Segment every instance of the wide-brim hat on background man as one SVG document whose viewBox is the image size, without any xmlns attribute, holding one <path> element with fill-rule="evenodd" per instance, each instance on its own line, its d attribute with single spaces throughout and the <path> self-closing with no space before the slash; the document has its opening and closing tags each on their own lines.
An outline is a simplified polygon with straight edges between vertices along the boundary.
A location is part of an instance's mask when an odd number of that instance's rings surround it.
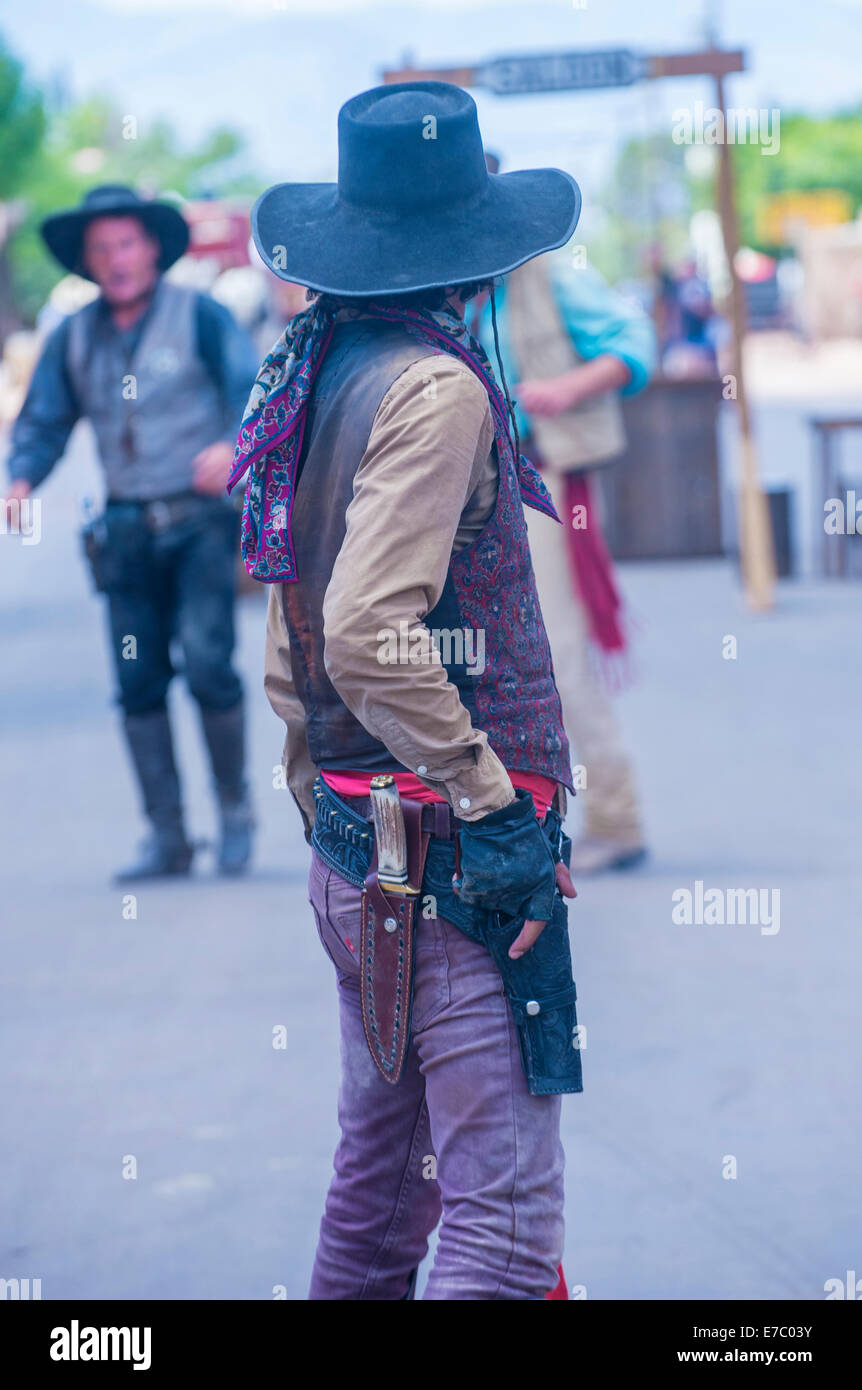
<svg viewBox="0 0 862 1390">
<path fill-rule="evenodd" d="M 142 198 L 132 188 L 121 185 L 103 185 L 90 190 L 77 208 L 49 216 L 41 223 L 40 232 L 49 250 L 67 270 L 92 279 L 83 263 L 83 239 L 86 225 L 97 217 L 112 216 L 136 216 L 160 245 L 159 270 L 164 271 L 183 255 L 189 243 L 189 227 L 179 211 L 169 203 Z"/>
<path fill-rule="evenodd" d="M 574 232 L 581 208 L 581 192 L 572 176 L 554 167 L 488 174 L 474 100 L 462 89 L 449 83 L 416 82 L 377 87 L 353 97 L 342 106 L 338 119 L 338 183 L 279 183 L 260 196 L 252 211 L 252 230 L 256 246 L 267 267 L 280 278 L 340 296 L 374 296 L 405 293 L 499 276 L 541 253 L 563 246 Z"/>
</svg>

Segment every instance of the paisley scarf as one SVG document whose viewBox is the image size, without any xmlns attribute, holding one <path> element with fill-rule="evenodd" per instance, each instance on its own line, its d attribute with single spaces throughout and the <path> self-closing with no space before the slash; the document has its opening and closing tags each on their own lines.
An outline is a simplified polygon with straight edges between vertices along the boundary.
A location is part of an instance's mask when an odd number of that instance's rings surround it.
<svg viewBox="0 0 862 1390">
<path fill-rule="evenodd" d="M 250 395 L 239 433 L 228 489 L 230 493 L 248 471 L 242 522 L 242 555 L 248 574 L 264 583 L 291 583 L 298 579 L 290 525 L 308 404 L 316 376 L 330 344 L 337 312 L 317 304 L 293 318 L 264 360 Z M 401 323 L 421 342 L 463 360 L 480 380 L 488 393 L 500 468 L 515 467 L 515 450 L 510 433 L 508 408 L 483 349 L 454 311 L 390 307 L 380 302 L 363 311 L 373 317 Z M 520 455 L 516 466 L 522 499 L 526 504 L 560 521 L 549 493 L 536 468 Z"/>
</svg>

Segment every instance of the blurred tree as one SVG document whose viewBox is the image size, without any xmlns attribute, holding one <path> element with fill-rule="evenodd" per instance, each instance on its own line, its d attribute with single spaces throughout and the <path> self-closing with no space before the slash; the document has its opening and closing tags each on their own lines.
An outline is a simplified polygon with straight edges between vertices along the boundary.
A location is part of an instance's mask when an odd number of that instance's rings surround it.
<svg viewBox="0 0 862 1390">
<path fill-rule="evenodd" d="M 9 254 L 11 240 L 24 209 L 14 200 L 26 181 L 32 158 L 44 139 L 45 117 L 41 96 L 25 83 L 22 65 L 5 49 L 0 38 L 0 342 L 17 323 Z"/>
<path fill-rule="evenodd" d="M 676 258 L 686 241 L 691 213 L 715 206 L 715 170 L 718 156 L 715 146 L 674 144 L 669 134 L 628 141 L 619 153 L 605 199 L 611 222 L 609 257 L 616 262 L 624 257 L 630 271 L 645 240 L 654 231 L 669 260 Z M 780 113 L 780 140 L 776 154 L 764 154 L 762 143 L 733 144 L 731 148 L 742 244 L 772 255 L 786 254 L 788 248 L 764 243 L 758 235 L 758 209 L 773 193 L 836 188 L 849 194 L 855 215 L 862 206 L 862 106 L 828 116 L 814 117 L 799 113 Z M 773 131 L 771 112 L 769 130 Z"/>
<path fill-rule="evenodd" d="M 716 206 L 717 149 L 712 145 L 675 144 L 669 132 L 627 141 L 620 149 L 602 200 L 604 217 L 601 234 L 590 243 L 590 261 L 613 282 L 647 276 L 660 265 L 673 266 L 687 254 L 692 214 Z M 761 143 L 734 144 L 731 148 L 742 244 L 777 257 L 788 254 L 791 248 L 763 240 L 760 210 L 775 193 L 838 189 L 850 196 L 854 215 L 862 209 L 862 106 L 823 117 L 781 112 L 777 153 L 764 155 Z M 768 130 L 775 135 L 771 110 Z"/>
<path fill-rule="evenodd" d="M 46 297 L 63 272 L 48 255 L 38 234 L 38 223 L 49 213 L 76 204 L 87 189 L 99 183 L 126 183 L 149 195 L 189 196 L 258 194 L 261 185 L 242 158 L 244 137 L 226 127 L 212 130 L 193 148 L 183 149 L 172 125 L 165 120 L 145 120 L 126 115 L 111 101 L 98 95 L 71 104 L 47 103 L 47 115 L 26 153 L 18 158 L 20 176 L 17 193 L 26 202 L 26 214 L 10 245 L 11 289 L 15 308 L 23 319 L 32 322 Z M 0 165 L 0 179 L 5 173 L 5 158 Z M 23 145 L 23 133 L 18 138 L 16 150 Z M 5 154 L 5 144 L 0 144 L 0 154 Z M 10 138 L 4 129 L 3 141 Z"/>
<path fill-rule="evenodd" d="M 854 216 L 862 206 L 862 106 L 825 117 L 814 117 L 799 113 L 780 114 L 780 142 L 776 155 L 765 155 L 757 144 L 734 145 L 732 152 L 743 243 L 768 254 L 786 254 L 788 249 L 758 241 L 758 206 L 767 196 L 780 192 L 839 188 L 851 197 Z"/>
<path fill-rule="evenodd" d="M 605 219 L 603 235 L 590 245 L 590 261 L 612 282 L 648 273 L 652 246 L 659 244 L 672 259 L 681 255 L 686 244 L 688 219 L 692 210 L 692 200 L 685 173 L 685 149 L 663 135 L 653 134 L 647 137 L 629 140 L 622 147 L 616 159 L 613 174 L 603 193 L 602 203 Z"/>
<path fill-rule="evenodd" d="M 45 127 L 44 109 L 40 95 L 25 84 L 22 65 L 9 54 L 0 39 L 0 199 L 6 200 L 17 193 L 26 174 L 29 160 L 42 141 Z"/>
</svg>

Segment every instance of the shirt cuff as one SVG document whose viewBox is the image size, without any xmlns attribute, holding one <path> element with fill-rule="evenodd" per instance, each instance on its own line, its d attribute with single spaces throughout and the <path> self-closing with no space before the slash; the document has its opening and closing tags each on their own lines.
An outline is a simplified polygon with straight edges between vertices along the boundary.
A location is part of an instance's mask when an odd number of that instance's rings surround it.
<svg viewBox="0 0 862 1390">
<path fill-rule="evenodd" d="M 35 489 L 47 476 L 51 468 L 46 469 L 34 464 L 29 464 L 25 461 L 8 460 L 7 465 L 7 471 L 10 482 L 16 482 L 23 481 L 28 483 L 31 489 Z"/>
<path fill-rule="evenodd" d="M 650 377 L 650 370 L 637 355 L 618 348 L 613 348 L 608 350 L 626 365 L 630 372 L 630 380 L 619 389 L 622 396 L 630 396 L 638 393 L 648 384 Z"/>
<path fill-rule="evenodd" d="M 420 763 L 415 772 L 425 784 L 448 801 L 457 817 L 466 821 L 474 821 L 515 801 L 515 791 L 505 767 L 490 747 L 486 746 L 479 754 L 473 766 L 446 775 L 445 781 L 435 779 L 433 770 Z"/>
</svg>

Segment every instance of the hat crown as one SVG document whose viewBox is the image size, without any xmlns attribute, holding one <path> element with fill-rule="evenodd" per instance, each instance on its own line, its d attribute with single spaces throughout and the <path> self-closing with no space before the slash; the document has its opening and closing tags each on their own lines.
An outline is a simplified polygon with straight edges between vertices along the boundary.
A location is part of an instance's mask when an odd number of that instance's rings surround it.
<svg viewBox="0 0 862 1390">
<path fill-rule="evenodd" d="M 339 159 L 338 186 L 340 198 L 349 203 L 398 215 L 427 206 L 449 206 L 480 195 L 487 188 L 488 180 L 476 106 L 470 94 L 451 84 L 430 82 L 396 84 L 374 88 L 349 100 L 340 110 L 338 121 Z"/>
<path fill-rule="evenodd" d="M 338 183 L 279 183 L 260 195 L 250 214 L 254 241 L 263 261 L 280 279 L 304 284 L 323 293 L 349 298 L 403 294 L 497 277 L 548 250 L 564 245 L 574 230 L 580 211 L 580 192 L 572 176 L 558 169 L 522 170 L 503 175 L 487 171 L 475 102 L 465 90 L 447 82 L 412 82 L 375 87 L 348 100 L 338 113 Z"/>
<path fill-rule="evenodd" d="M 143 201 L 130 186 L 108 184 L 98 186 L 88 191 L 82 202 L 82 207 L 88 211 L 121 203 L 138 204 Z"/>
</svg>

